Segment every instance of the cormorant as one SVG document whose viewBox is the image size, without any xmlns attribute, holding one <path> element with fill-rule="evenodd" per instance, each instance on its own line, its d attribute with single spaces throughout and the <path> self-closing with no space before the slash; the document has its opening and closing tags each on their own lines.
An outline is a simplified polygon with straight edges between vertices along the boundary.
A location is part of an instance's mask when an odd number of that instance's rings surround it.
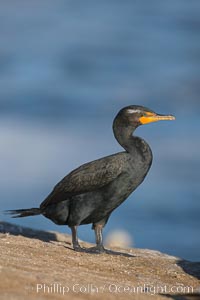
<svg viewBox="0 0 200 300">
<path fill-rule="evenodd" d="M 136 128 L 140 125 L 162 120 L 173 120 L 176 118 L 171 115 L 160 115 L 145 107 L 136 105 L 131 105 L 121 109 L 115 118 L 113 124 L 113 129 L 114 135 L 119 144 L 126 150 L 85 164 L 74 170 L 66 176 L 55 186 L 53 190 L 41 204 L 39 208 L 23 209 L 7 211 L 15 217 L 21 217 L 32 216 L 41 214 L 50 219 L 55 223 L 59 225 L 67 225 L 71 228 L 72 234 L 72 242 L 74 250 L 79 251 L 84 251 L 79 244 L 77 234 L 77 229 L 79 225 L 92 223 L 96 238 L 96 246 L 93 250 L 97 252 L 101 252 L 105 251 L 102 238 L 102 230 L 109 218 L 112 212 L 142 183 L 150 168 L 152 163 L 152 152 L 148 144 L 141 138 L 132 135 Z"/>
</svg>

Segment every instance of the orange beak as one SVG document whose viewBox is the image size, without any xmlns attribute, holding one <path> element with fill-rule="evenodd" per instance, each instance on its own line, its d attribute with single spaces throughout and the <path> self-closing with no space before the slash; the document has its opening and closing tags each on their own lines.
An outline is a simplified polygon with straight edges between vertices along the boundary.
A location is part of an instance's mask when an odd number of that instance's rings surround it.
<svg viewBox="0 0 200 300">
<path fill-rule="evenodd" d="M 171 115 L 161 115 L 153 113 L 147 112 L 145 116 L 140 117 L 140 119 L 139 119 L 141 124 L 147 124 L 153 122 L 155 122 L 163 120 L 175 120 L 175 117 Z"/>
</svg>

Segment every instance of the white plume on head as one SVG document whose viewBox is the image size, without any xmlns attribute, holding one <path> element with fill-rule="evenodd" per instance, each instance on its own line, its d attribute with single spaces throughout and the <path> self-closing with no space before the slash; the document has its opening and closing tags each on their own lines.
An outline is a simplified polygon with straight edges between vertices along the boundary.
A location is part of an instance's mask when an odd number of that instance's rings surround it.
<svg viewBox="0 0 200 300">
<path fill-rule="evenodd" d="M 127 109 L 127 112 L 131 114 L 136 113 L 141 113 L 141 110 L 137 109 Z"/>
</svg>

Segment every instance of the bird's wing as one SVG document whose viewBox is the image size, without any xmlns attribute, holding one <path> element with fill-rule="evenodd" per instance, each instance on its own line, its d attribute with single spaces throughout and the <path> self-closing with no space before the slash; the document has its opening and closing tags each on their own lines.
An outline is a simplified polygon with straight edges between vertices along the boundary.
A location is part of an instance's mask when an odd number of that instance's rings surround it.
<svg viewBox="0 0 200 300">
<path fill-rule="evenodd" d="M 41 208 L 47 207 L 46 206 L 51 203 L 57 203 L 66 200 L 68 197 L 73 196 L 80 194 L 97 190 L 111 182 L 121 174 L 123 170 L 125 151 L 117 154 L 102 158 L 85 164 L 74 170 L 66 176 L 55 186 L 53 190 L 46 199 L 41 203 Z"/>
</svg>

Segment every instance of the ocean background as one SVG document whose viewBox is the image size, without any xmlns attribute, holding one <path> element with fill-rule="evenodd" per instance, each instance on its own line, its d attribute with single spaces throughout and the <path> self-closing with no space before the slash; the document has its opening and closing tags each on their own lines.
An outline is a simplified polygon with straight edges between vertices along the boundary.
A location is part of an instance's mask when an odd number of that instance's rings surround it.
<svg viewBox="0 0 200 300">
<path fill-rule="evenodd" d="M 105 1 L 79 0 L 28 0 L 9 0 L 0 2 L 0 172 L 1 210 L 22 208 L 37 207 L 62 177 L 81 164 L 122 150 L 115 140 L 112 131 L 112 120 L 120 108 L 132 104 L 144 105 L 159 113 L 176 115 L 176 121 L 155 123 L 140 127 L 136 134 L 144 138 L 151 146 L 154 157 L 152 168 L 144 182 L 112 215 L 105 229 L 105 236 L 117 229 L 126 231 L 132 236 L 134 247 L 154 249 L 194 261 L 200 260 L 200 191 L 199 187 L 200 173 L 200 29 L 200 1 L 174 0 L 165 1 L 155 0 L 150 1 L 110 0 Z M 42 216 L 19 219 L 13 219 L 1 213 L 1 220 L 44 230 L 53 230 L 70 233 L 69 229 L 64 226 L 58 226 Z M 89 226 L 80 226 L 79 237 L 90 242 L 94 242 L 94 235 Z"/>
</svg>

